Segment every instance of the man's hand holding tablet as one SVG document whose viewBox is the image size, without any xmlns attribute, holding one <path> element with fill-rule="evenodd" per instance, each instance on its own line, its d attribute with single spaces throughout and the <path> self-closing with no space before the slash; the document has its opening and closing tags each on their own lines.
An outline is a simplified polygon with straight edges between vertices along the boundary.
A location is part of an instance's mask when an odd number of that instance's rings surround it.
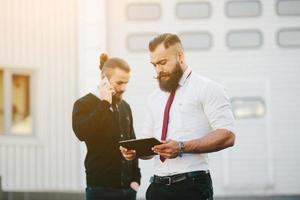
<svg viewBox="0 0 300 200">
<path fill-rule="evenodd" d="M 120 146 L 120 150 L 126 160 L 132 160 L 137 157 L 144 159 L 148 159 L 153 157 L 152 156 L 156 154 L 152 149 L 155 145 L 163 144 L 160 141 L 154 138 L 146 138 L 144 139 L 135 139 L 131 140 L 119 141 Z"/>
</svg>

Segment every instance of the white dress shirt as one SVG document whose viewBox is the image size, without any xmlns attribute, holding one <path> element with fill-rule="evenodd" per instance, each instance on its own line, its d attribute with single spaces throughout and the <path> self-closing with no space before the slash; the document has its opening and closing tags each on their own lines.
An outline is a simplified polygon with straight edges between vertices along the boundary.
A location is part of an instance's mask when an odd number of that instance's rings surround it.
<svg viewBox="0 0 300 200">
<path fill-rule="evenodd" d="M 225 93 L 224 88 L 220 85 L 213 81 L 198 75 L 193 71 L 190 76 L 188 76 L 192 70 L 188 67 L 180 80 L 178 89 L 176 90 L 175 97 L 170 110 L 167 136 L 166 140 L 170 139 L 178 141 L 186 141 L 200 138 L 206 135 L 213 130 L 220 129 L 226 129 L 234 133 L 234 120 L 229 99 Z M 155 175 L 162 176 L 172 175 L 182 173 L 201 170 L 207 170 L 209 169 L 207 153 L 197 154 L 186 153 L 181 156 L 173 159 L 167 159 L 162 163 L 158 156 L 154 156 L 154 171 Z M 154 137 L 160 140 L 161 136 L 165 106 L 170 94 L 159 89 L 156 89 L 149 97 L 144 125 L 141 138 Z"/>
</svg>

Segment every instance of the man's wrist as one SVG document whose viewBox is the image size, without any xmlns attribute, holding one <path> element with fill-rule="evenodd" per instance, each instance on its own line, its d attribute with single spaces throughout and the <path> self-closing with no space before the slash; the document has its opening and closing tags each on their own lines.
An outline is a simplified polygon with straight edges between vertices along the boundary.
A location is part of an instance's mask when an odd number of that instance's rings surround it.
<svg viewBox="0 0 300 200">
<path fill-rule="evenodd" d="M 185 149 L 185 143 L 181 141 L 178 141 L 179 149 L 178 156 L 181 157 L 182 157 L 183 154 Z"/>
</svg>

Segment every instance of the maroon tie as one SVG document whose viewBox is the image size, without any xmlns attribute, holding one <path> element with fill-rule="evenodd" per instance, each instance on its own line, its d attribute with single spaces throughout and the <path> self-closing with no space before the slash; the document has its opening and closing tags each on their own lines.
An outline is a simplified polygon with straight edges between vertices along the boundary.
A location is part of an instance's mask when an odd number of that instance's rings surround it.
<svg viewBox="0 0 300 200">
<path fill-rule="evenodd" d="M 168 100 L 165 107 L 164 114 L 163 125 L 162 127 L 161 140 L 165 140 L 166 138 L 168 127 L 169 117 L 169 113 L 171 106 L 172 102 L 173 102 L 176 90 L 176 89 L 170 93 Z M 163 163 L 165 160 L 165 158 L 161 156 L 160 155 L 160 159 Z"/>
<path fill-rule="evenodd" d="M 165 107 L 164 114 L 163 124 L 162 129 L 161 140 L 165 140 L 166 138 L 168 127 L 169 117 L 169 113 L 172 103 L 173 102 L 176 90 L 175 88 L 175 90 L 171 92 L 166 105 Z M 165 160 L 165 158 L 161 156 L 160 155 L 160 159 L 163 163 Z M 190 72 L 186 78 L 187 79 L 189 78 L 192 72 L 191 70 Z"/>
</svg>

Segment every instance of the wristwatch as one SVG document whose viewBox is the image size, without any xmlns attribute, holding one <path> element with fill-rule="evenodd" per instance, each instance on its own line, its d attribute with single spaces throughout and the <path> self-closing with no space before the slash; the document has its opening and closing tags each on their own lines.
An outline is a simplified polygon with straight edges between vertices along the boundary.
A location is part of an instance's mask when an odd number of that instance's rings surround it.
<svg viewBox="0 0 300 200">
<path fill-rule="evenodd" d="M 178 155 L 180 157 L 182 157 L 183 152 L 184 154 L 184 149 L 185 147 L 184 142 L 180 141 L 178 142 L 179 146 L 179 150 Z"/>
</svg>

